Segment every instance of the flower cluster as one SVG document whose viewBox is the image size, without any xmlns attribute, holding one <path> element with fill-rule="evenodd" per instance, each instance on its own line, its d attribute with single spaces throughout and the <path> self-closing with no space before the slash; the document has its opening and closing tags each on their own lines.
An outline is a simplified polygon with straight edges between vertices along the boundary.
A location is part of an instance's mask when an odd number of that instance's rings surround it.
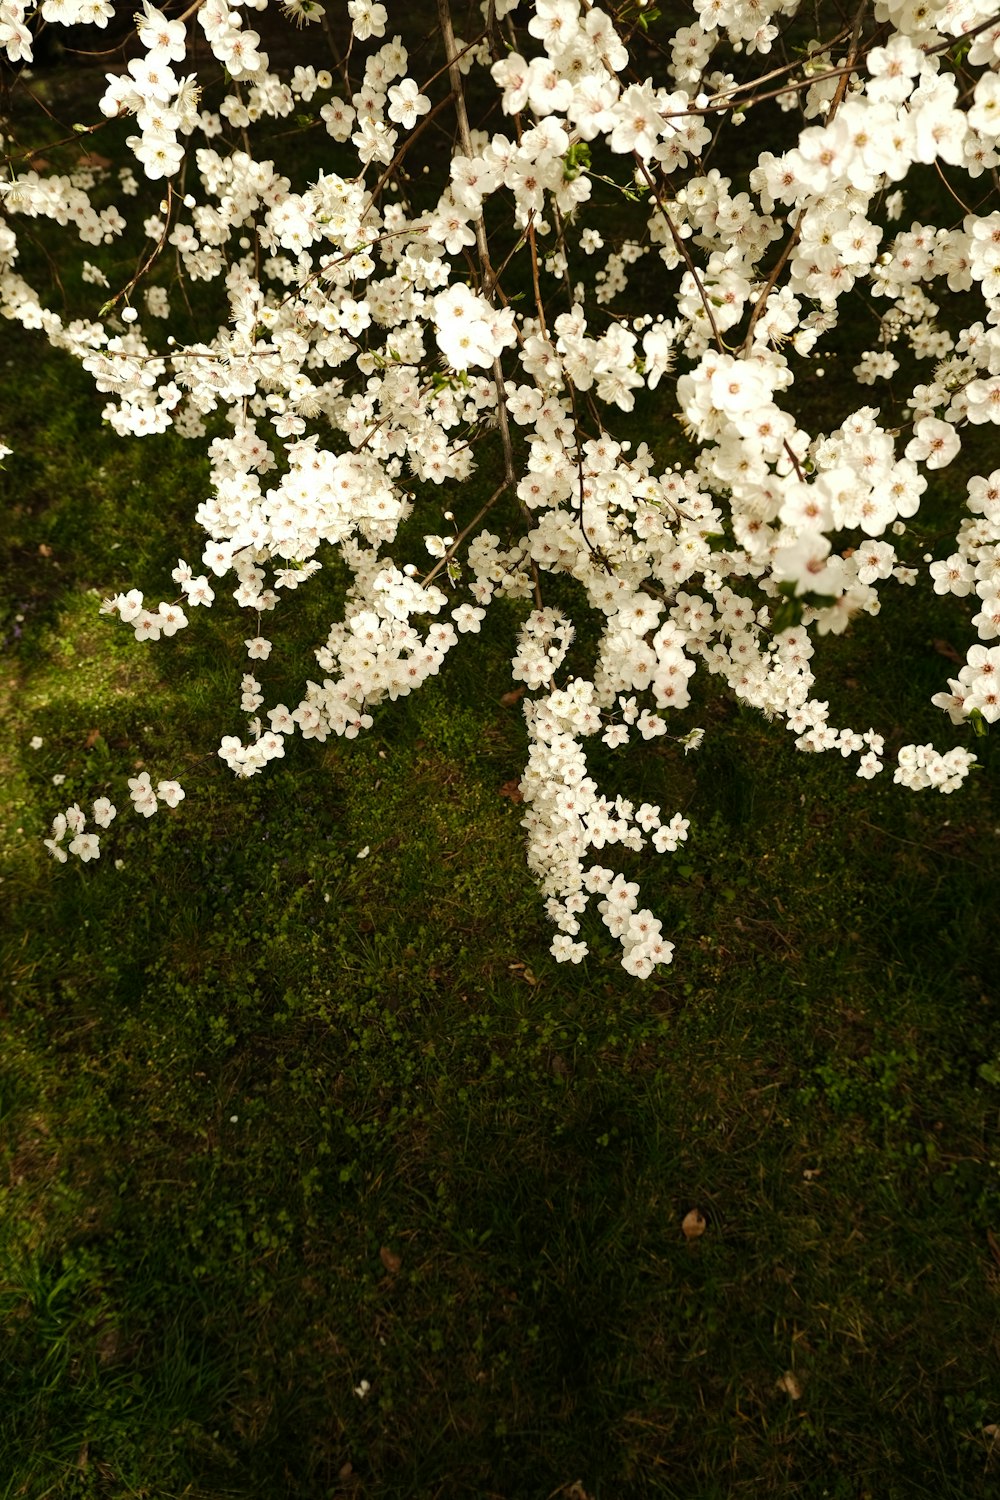
<svg viewBox="0 0 1000 1500">
<path fill-rule="evenodd" d="M 161 601 L 155 612 L 144 609 L 142 592 L 134 588 L 125 594 L 120 594 L 102 602 L 101 613 L 114 614 L 133 627 L 137 641 L 157 640 L 162 636 L 169 637 L 188 624 L 187 618 L 180 606 Z"/>
<path fill-rule="evenodd" d="M 1000 422 L 1000 215 L 983 191 L 1000 166 L 1000 22 L 988 0 L 882 0 L 827 43 L 797 0 L 696 0 L 680 28 L 573 0 L 485 3 L 473 38 L 455 38 L 447 0 L 438 0 L 440 57 L 408 49 L 381 3 L 287 0 L 288 41 L 308 37 L 309 61 L 273 66 L 245 6 L 207 0 L 171 19 L 145 0 L 127 62 L 108 73 L 96 120 L 128 117 L 130 162 L 115 177 L 89 157 L 67 173 L 22 155 L 0 185 L 0 310 L 79 359 L 106 400 L 103 416 L 121 434 L 175 431 L 206 446 L 211 483 L 194 510 L 205 550 L 172 571 L 181 599 L 151 608 L 130 588 L 103 603 L 144 642 L 172 636 L 225 591 L 247 612 L 239 733 L 224 734 L 218 754 L 238 776 L 258 774 L 292 736 L 352 738 L 372 725 L 375 707 L 419 688 L 499 599 L 521 612 L 512 674 L 524 686 L 529 755 L 522 785 L 529 862 L 557 929 L 554 956 L 575 963 L 587 954 L 580 921 L 591 895 L 631 974 L 647 976 L 673 952 L 630 878 L 592 863 L 590 850 L 671 851 L 688 834 L 684 817 L 601 791 L 587 765 L 587 739 L 611 749 L 662 739 L 693 748 L 678 719 L 708 677 L 791 731 L 803 752 L 838 752 L 867 780 L 894 760 L 897 784 L 951 792 L 975 763 L 966 747 L 891 746 L 877 727 L 834 727 L 815 677 L 820 638 L 880 612 L 884 589 L 926 585 L 966 601 L 974 643 L 937 704 L 961 733 L 984 732 L 1000 713 L 1000 477 L 975 473 L 978 432 Z M 352 579 L 296 702 L 275 702 L 267 680 L 282 634 L 260 619 L 283 611 L 333 555 Z M 87 247 L 81 282 L 111 300 L 71 317 L 19 274 L 17 223 L 71 227 Z M 797 394 L 818 379 L 835 329 L 869 401 L 818 424 Z M 305 111 L 330 147 L 323 171 L 285 176 L 267 150 L 268 130 L 298 128 Z M 943 555 L 923 552 L 921 512 L 941 470 L 965 466 Z M 108 247 L 126 228 L 114 184 L 136 204 L 150 249 L 125 288 Z M 945 179 L 948 223 L 906 222 L 906 181 L 926 167 Z M 621 431 L 621 413 L 678 412 L 681 427 L 667 459 L 659 438 L 635 445 Z M 31 60 L 31 4 L 0 0 L 0 47 L 14 61 Z M 43 0 L 45 22 L 108 24 L 107 0 Z M 71 808 L 48 847 L 94 859 L 99 845 Z M 753 115 L 769 148 L 726 155 L 728 139 Z M 140 814 L 180 792 L 139 777 L 129 788 Z M 169 333 L 174 307 L 187 299 L 200 310 L 198 338 Z M 411 560 L 403 525 L 417 510 L 423 542 Z M 488 101 L 479 125 L 468 118 L 472 99 Z"/>
<path fill-rule="evenodd" d="M 66 863 L 70 853 L 84 864 L 101 857 L 100 834 L 86 832 L 87 818 L 79 805 L 74 803 L 63 812 L 56 815 L 52 824 L 50 837 L 43 840 L 44 845 L 59 863 Z M 149 773 L 144 771 L 136 777 L 128 779 L 129 795 L 136 813 L 148 819 L 156 812 L 161 801 L 170 808 L 176 808 L 185 795 L 183 788 L 175 780 L 160 780 L 154 791 Z M 117 809 L 105 795 L 94 800 L 92 811 L 93 821 L 101 831 L 108 829 L 117 815 Z M 67 832 L 72 836 L 64 848 Z"/>
<path fill-rule="evenodd" d="M 68 854 L 74 854 L 83 864 L 100 857 L 100 835 L 86 832 L 87 817 L 76 802 L 62 813 L 56 815 L 53 820 L 50 837 L 44 840 L 44 845 L 58 862 L 67 863 Z M 108 828 L 118 812 L 106 797 L 100 797 L 93 803 L 92 817 L 100 829 Z M 68 832 L 71 836 L 68 846 L 64 848 L 63 842 Z"/>
</svg>

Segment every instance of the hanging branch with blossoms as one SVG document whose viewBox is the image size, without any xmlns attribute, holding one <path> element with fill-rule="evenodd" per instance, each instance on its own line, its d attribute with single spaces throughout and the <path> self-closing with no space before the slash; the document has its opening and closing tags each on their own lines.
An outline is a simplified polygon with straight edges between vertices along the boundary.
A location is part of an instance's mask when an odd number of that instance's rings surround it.
<svg viewBox="0 0 1000 1500">
<path fill-rule="evenodd" d="M 18 232 L 26 220 L 50 220 L 95 256 L 127 228 L 98 168 L 46 172 L 10 132 L 0 198 L 0 311 L 77 358 L 107 399 L 103 417 L 121 435 L 176 431 L 208 447 L 212 488 L 194 513 L 206 540 L 199 562 L 173 570 L 179 598 L 153 606 L 129 587 L 102 605 L 143 642 L 173 635 L 224 588 L 248 614 L 241 733 L 223 736 L 218 754 L 239 777 L 259 774 L 292 736 L 352 738 L 372 726 L 374 709 L 421 686 L 498 598 L 524 602 L 512 673 L 523 686 L 530 755 L 521 783 L 528 861 L 555 926 L 554 957 L 577 963 L 588 951 L 580 926 L 592 896 L 630 974 L 646 978 L 673 953 L 635 884 L 594 858 L 610 849 L 672 851 L 688 834 L 685 819 L 601 791 L 586 761 L 588 739 L 614 748 L 670 736 L 686 749 L 699 741 L 682 719 L 697 672 L 720 679 L 739 700 L 786 724 L 804 752 L 840 751 L 868 779 L 886 766 L 882 732 L 831 725 L 812 673 L 815 638 L 879 611 L 881 588 L 911 585 L 917 572 L 902 548 L 933 470 L 962 463 L 971 429 L 1000 422 L 1000 14 L 988 0 L 886 0 L 820 8 L 829 36 L 810 36 L 813 11 L 794 0 L 699 0 L 654 14 L 631 2 L 603 9 L 584 0 L 485 0 L 456 36 L 450 8 L 383 4 L 204 0 L 159 11 L 147 2 L 80 138 L 130 122 L 117 182 L 127 198 L 145 177 L 163 192 L 137 273 L 122 287 L 85 258 L 84 279 L 111 291 L 103 306 L 70 320 L 19 273 Z M 1000 472 L 977 473 L 970 458 L 955 486 L 953 551 L 928 563 L 936 591 L 968 598 L 973 641 L 959 673 L 935 699 L 961 737 L 951 749 L 903 745 L 892 773 L 907 788 L 957 789 L 974 763 L 968 739 L 1000 716 Z M 352 580 L 295 705 L 269 701 L 264 676 L 272 646 L 265 623 L 335 555 Z M 873 331 L 856 353 L 858 384 L 885 387 L 904 417 L 884 426 L 879 405 L 864 404 L 827 432 L 807 425 L 796 393 L 860 295 Z M 110 0 L 0 0 L 0 46 L 12 64 L 29 64 L 38 27 L 109 26 Z M 659 390 L 678 416 L 694 455 L 685 469 L 620 434 L 639 397 Z M 329 167 L 295 182 L 264 155 L 269 129 L 306 113 L 327 139 Z M 552 578 L 571 578 L 601 630 L 589 676 L 566 669 L 576 623 L 545 595 Z M 951 225 L 896 228 L 911 173 L 937 171 L 956 210 Z M 168 257 L 216 303 L 195 339 L 169 334 L 173 293 L 160 274 Z M 100 843 L 77 806 L 56 818 L 48 845 L 56 857 L 97 858 Z M 416 557 L 399 554 L 403 522 L 444 511 L 451 533 L 429 530 Z M 462 512 L 477 460 L 500 453 L 495 492 Z M 184 796 L 175 782 L 129 784 L 141 814 Z M 273 64 L 249 14 L 265 12 L 270 35 L 309 61 Z M 655 287 L 641 316 L 624 313 L 630 277 Z M 947 328 L 935 297 L 962 292 L 960 328 Z M 747 150 L 758 119 L 773 149 Z M 600 198 L 616 194 L 614 244 Z M 107 828 L 115 808 L 99 798 L 93 819 Z M 900 386 L 913 361 L 927 361 L 919 383 Z"/>
</svg>

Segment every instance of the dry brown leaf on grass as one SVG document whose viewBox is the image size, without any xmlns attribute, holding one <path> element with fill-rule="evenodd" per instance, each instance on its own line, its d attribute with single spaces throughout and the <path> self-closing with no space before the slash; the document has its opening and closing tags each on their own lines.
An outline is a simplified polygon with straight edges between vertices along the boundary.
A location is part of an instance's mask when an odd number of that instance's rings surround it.
<svg viewBox="0 0 1000 1500">
<path fill-rule="evenodd" d="M 791 1400 L 796 1401 L 801 1399 L 803 1393 L 801 1384 L 793 1371 L 787 1371 L 777 1382 L 777 1388 L 787 1394 Z"/>
<path fill-rule="evenodd" d="M 499 795 L 508 799 L 515 804 L 519 804 L 524 801 L 519 779 L 512 779 L 502 784 L 499 790 Z"/>
<path fill-rule="evenodd" d="M 402 1263 L 401 1257 L 388 1246 L 382 1246 L 379 1253 L 380 1260 L 386 1271 L 393 1275 L 397 1274 L 400 1271 Z"/>
<path fill-rule="evenodd" d="M 515 706 L 523 696 L 526 690 L 523 686 L 512 690 L 502 695 L 499 701 L 502 706 Z"/>
<path fill-rule="evenodd" d="M 681 1228 L 686 1239 L 691 1240 L 698 1238 L 706 1232 L 707 1222 L 699 1209 L 693 1208 L 687 1213 L 682 1221 Z"/>
</svg>

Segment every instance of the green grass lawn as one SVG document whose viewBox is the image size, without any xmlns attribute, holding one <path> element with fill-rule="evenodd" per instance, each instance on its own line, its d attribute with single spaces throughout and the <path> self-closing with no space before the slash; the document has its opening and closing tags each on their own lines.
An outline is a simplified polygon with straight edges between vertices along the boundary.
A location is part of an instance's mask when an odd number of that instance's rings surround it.
<svg viewBox="0 0 1000 1500">
<path fill-rule="evenodd" d="M 515 786 L 528 750 L 520 705 L 505 703 L 517 613 L 501 606 L 414 698 L 385 706 L 357 742 L 289 743 L 285 760 L 251 783 L 236 782 L 214 752 L 222 733 L 236 733 L 246 625 L 223 599 L 172 640 L 144 646 L 97 610 L 102 596 L 135 585 L 162 599 L 178 555 L 196 561 L 204 543 L 191 517 L 209 482 L 198 448 L 169 435 L 121 442 L 99 424 L 103 400 L 78 370 L 4 323 L 0 359 L 0 431 L 15 449 L 0 482 L 0 1500 L 794 1500 L 988 1500 L 1000 1482 L 1000 1017 L 996 976 L 1000 835 L 995 744 L 975 741 L 982 767 L 953 798 L 857 780 L 851 762 L 796 753 L 790 735 L 693 678 L 704 749 L 686 759 L 675 743 L 591 756 L 603 786 L 685 812 L 692 834 L 677 854 L 643 864 L 644 897 L 677 945 L 674 966 L 642 985 L 621 972 L 619 946 L 591 924 L 591 956 L 576 969 L 549 958 L 551 932 L 526 869 Z M 836 722 L 947 747 L 953 731 L 929 702 L 966 650 L 969 610 L 920 583 L 819 649 L 819 690 Z M 302 696 L 295 674 L 339 610 L 344 580 L 332 565 L 269 622 L 268 701 Z M 104 793 L 121 809 L 96 867 L 53 863 L 41 844 L 55 812 Z M 145 824 L 129 810 L 124 781 L 141 769 L 183 782 L 188 799 Z M 827 429 L 864 398 L 834 346 L 813 399 Z M 955 499 L 945 472 L 917 522 L 913 555 L 937 548 Z M 667 424 L 647 406 L 632 424 L 662 436 Z M 705 1232 L 689 1239 L 681 1226 L 696 1209 Z"/>
<path fill-rule="evenodd" d="M 989 741 L 973 784 L 949 800 L 858 781 L 845 763 L 797 754 L 784 731 L 702 689 L 703 751 L 685 760 L 674 746 L 599 762 L 606 782 L 682 809 L 693 821 L 689 843 L 647 871 L 646 895 L 679 945 L 673 969 L 642 985 L 625 977 L 609 939 L 578 969 L 554 964 L 510 796 L 526 750 L 519 708 L 502 704 L 513 621 L 500 615 L 415 697 L 380 710 L 372 733 L 354 743 L 292 744 L 276 771 L 241 785 L 213 754 L 220 733 L 240 727 L 232 706 L 244 652 L 224 606 L 154 648 L 96 613 L 100 595 L 136 581 L 159 597 L 170 564 L 200 548 L 190 514 L 207 478 L 195 451 L 168 437 L 123 443 L 98 427 L 99 401 L 76 370 L 11 336 L 0 401 L 17 450 L 4 475 L 3 1005 L 0 1050 L 0 1496 L 12 1497 L 451 1497 L 825 1496 L 872 1500 L 990 1496 L 997 1486 L 1000 1054 L 995 959 L 998 823 Z M 926 699 L 950 668 L 941 645 L 961 646 L 960 614 L 929 597 L 917 630 L 911 599 L 826 647 L 833 695 L 850 692 L 875 723 L 935 731 Z M 98 866 L 55 866 L 39 842 L 55 810 L 106 792 L 119 802 L 137 766 L 184 782 L 188 800 L 145 825 L 122 809 Z M 336 579 L 275 635 L 292 662 L 329 618 Z M 689 1241 L 681 1222 L 695 1208 L 707 1227 Z"/>
</svg>

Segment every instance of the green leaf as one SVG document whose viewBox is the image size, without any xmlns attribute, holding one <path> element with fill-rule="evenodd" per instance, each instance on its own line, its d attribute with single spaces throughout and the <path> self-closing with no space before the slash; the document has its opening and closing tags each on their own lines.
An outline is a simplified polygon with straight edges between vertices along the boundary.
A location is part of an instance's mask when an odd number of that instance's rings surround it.
<svg viewBox="0 0 1000 1500">
<path fill-rule="evenodd" d="M 805 606 L 805 600 L 791 595 L 783 599 L 773 613 L 772 618 L 772 625 L 775 633 L 779 634 L 801 623 Z"/>
<path fill-rule="evenodd" d="M 591 154 L 588 142 L 581 141 L 573 144 L 564 157 L 564 169 L 563 174 L 564 180 L 572 180 L 591 165 Z"/>
</svg>

